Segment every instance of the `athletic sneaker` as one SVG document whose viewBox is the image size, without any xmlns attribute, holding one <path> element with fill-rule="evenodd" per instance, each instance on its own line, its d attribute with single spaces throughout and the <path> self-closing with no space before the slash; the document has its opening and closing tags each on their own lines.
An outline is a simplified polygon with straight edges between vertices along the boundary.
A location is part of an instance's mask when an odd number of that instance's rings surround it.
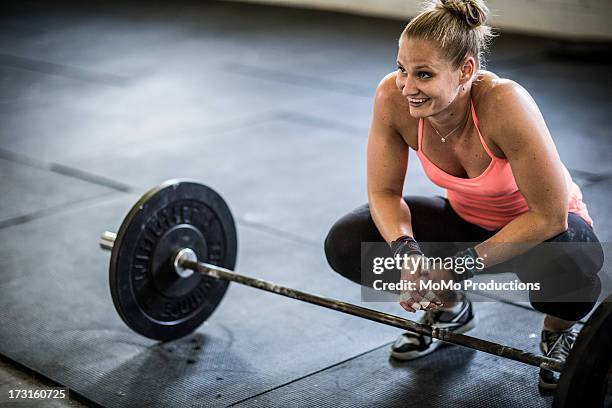
<svg viewBox="0 0 612 408">
<path fill-rule="evenodd" d="M 541 336 L 540 348 L 543 354 L 547 357 L 559 360 L 565 362 L 578 335 L 578 331 L 570 328 L 569 330 L 560 332 L 554 332 L 543 329 Z M 552 370 L 541 368 L 539 375 L 539 385 L 542 390 L 555 390 L 558 384 L 560 374 Z"/>
<path fill-rule="evenodd" d="M 425 312 L 419 322 L 428 325 L 439 328 L 444 328 L 457 333 L 464 333 L 472 329 L 475 325 L 476 321 L 471 301 L 464 296 L 461 304 L 457 304 L 452 308 L 447 310 L 441 309 L 433 309 Z M 400 335 L 391 347 L 391 356 L 400 360 L 412 360 L 426 355 L 436 350 L 443 342 L 424 335 L 408 332 Z"/>
</svg>

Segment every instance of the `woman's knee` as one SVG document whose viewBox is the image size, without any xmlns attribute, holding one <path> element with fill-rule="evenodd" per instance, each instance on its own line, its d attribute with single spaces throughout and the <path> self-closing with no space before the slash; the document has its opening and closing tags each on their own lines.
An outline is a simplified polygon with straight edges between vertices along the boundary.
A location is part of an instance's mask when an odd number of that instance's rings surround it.
<svg viewBox="0 0 612 408">
<path fill-rule="evenodd" d="M 334 223 L 327 235 L 324 242 L 324 249 L 327 260 L 331 268 L 340 274 L 356 282 L 360 282 L 361 246 L 362 242 L 379 242 L 383 241 L 371 218 L 367 207 L 360 207 L 360 208 L 346 215 Z"/>
<path fill-rule="evenodd" d="M 353 232 L 350 224 L 343 219 L 341 219 L 334 224 L 326 236 L 324 243 L 324 248 L 326 257 L 329 264 L 332 269 L 341 274 L 350 278 L 354 273 L 355 268 L 359 269 L 360 251 L 360 243 Z"/>
<path fill-rule="evenodd" d="M 351 251 L 350 244 L 343 233 L 341 224 L 340 226 L 338 222 L 336 222 L 329 231 L 324 242 L 324 250 L 328 263 L 335 271 L 339 272 L 340 266 L 340 259 L 345 258 Z"/>
<path fill-rule="evenodd" d="M 598 275 L 604 263 L 604 254 L 602 246 L 591 227 L 581 218 L 570 212 L 569 216 L 568 229 L 562 233 L 540 244 L 524 255 L 517 261 L 520 267 L 519 277 L 542 282 L 550 281 L 561 287 L 563 285 L 569 288 L 584 287 L 585 283 L 599 281 Z"/>
<path fill-rule="evenodd" d="M 591 226 L 587 224 L 585 220 L 573 213 L 568 213 L 568 229 L 562 233 L 548 240 L 544 245 L 549 246 L 552 250 L 561 254 L 566 258 L 572 258 L 573 262 L 578 264 L 581 271 L 587 275 L 593 276 L 597 274 L 603 266 L 604 260 L 604 252 L 601 244 L 597 236 Z"/>
</svg>

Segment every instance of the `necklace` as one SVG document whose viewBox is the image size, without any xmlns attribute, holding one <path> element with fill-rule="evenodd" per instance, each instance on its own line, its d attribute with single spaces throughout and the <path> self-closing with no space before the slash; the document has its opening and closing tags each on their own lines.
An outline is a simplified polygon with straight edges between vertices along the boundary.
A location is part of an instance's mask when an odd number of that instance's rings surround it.
<svg viewBox="0 0 612 408">
<path fill-rule="evenodd" d="M 447 134 L 444 136 L 442 136 L 438 130 L 432 125 L 431 121 L 428 121 L 430 125 L 432 128 L 440 138 L 441 142 L 444 143 L 445 143 L 447 138 L 457 130 L 463 125 L 467 122 L 468 115 L 466 113 L 466 118 L 464 122 L 462 123 L 461 123 Z"/>
</svg>

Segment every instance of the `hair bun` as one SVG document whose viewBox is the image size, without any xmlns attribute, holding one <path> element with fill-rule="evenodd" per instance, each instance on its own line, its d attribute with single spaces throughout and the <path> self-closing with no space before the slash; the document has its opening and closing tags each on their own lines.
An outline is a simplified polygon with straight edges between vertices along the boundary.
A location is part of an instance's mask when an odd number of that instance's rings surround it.
<svg viewBox="0 0 612 408">
<path fill-rule="evenodd" d="M 485 24 L 489 10 L 482 0 L 440 0 L 440 8 L 442 8 L 461 18 L 470 28 L 475 28 Z"/>
</svg>

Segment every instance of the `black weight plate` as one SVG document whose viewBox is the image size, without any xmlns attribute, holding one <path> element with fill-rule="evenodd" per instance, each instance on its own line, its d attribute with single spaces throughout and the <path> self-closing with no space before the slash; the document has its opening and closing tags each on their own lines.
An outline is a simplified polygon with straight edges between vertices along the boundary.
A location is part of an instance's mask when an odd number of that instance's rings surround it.
<svg viewBox="0 0 612 408">
<path fill-rule="evenodd" d="M 179 277 L 172 264 L 173 257 L 179 249 L 189 247 L 197 253 L 198 260 L 230 269 L 234 269 L 237 250 L 237 239 L 234 221 L 228 206 L 219 194 L 207 186 L 189 180 L 170 180 L 147 192 L 131 209 L 119 229 L 113 247 L 109 271 L 111 293 L 114 304 L 123 321 L 136 332 L 149 338 L 164 341 L 180 338 L 192 332 L 211 315 L 225 294 L 229 282 L 195 273 L 186 278 Z"/>
<path fill-rule="evenodd" d="M 560 378 L 559 384 L 554 397 L 553 407 L 559 408 L 572 407 L 610 407 L 610 377 L 612 366 L 612 295 L 610 295 L 596 309 L 583 327 L 569 355 Z"/>
</svg>

